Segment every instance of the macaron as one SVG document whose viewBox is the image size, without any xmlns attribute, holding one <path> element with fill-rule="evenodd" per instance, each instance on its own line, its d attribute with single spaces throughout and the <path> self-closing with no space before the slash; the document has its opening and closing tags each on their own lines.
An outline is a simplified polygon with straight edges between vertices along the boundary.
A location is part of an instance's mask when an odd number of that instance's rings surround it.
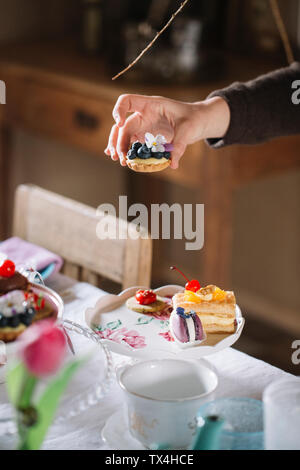
<svg viewBox="0 0 300 470">
<path fill-rule="evenodd" d="M 186 313 L 184 309 L 179 307 L 172 312 L 170 320 L 170 327 L 171 333 L 175 340 L 180 346 L 185 347 L 194 346 L 199 344 L 205 340 L 206 336 L 203 328 L 202 323 L 198 315 L 193 311 Z"/>
</svg>

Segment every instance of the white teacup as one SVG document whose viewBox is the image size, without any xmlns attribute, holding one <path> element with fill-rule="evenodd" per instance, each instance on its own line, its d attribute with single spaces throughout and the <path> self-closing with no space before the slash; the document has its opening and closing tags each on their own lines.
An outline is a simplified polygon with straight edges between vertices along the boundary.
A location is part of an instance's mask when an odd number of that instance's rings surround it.
<svg viewBox="0 0 300 470">
<path fill-rule="evenodd" d="M 197 430 L 197 412 L 202 404 L 214 398 L 213 393 L 217 386 L 218 382 L 216 374 L 202 362 L 171 359 L 143 361 L 123 368 L 118 372 L 118 381 L 125 394 L 128 411 L 128 421 L 131 434 L 140 442 L 148 448 L 158 444 L 167 446 L 172 449 L 185 449 L 190 446 Z"/>
</svg>

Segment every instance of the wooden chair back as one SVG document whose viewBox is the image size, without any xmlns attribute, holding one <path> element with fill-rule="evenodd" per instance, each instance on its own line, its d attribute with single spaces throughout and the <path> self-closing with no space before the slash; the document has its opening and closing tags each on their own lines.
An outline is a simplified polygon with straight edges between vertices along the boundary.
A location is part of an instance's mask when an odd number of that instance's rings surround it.
<svg viewBox="0 0 300 470">
<path fill-rule="evenodd" d="M 120 283 L 123 289 L 135 285 L 141 285 L 150 286 L 152 261 L 152 240 L 146 231 L 142 227 L 136 240 L 126 236 L 132 224 L 99 211 L 93 208 L 65 197 L 33 185 L 20 185 L 17 189 L 15 195 L 13 226 L 13 235 L 38 245 L 42 246 L 64 258 L 64 273 L 76 279 L 89 282 L 98 286 L 98 276 Z M 115 239 L 99 239 L 97 235 L 97 226 L 103 217 L 109 217 L 110 227 L 115 226 L 119 237 Z"/>
</svg>

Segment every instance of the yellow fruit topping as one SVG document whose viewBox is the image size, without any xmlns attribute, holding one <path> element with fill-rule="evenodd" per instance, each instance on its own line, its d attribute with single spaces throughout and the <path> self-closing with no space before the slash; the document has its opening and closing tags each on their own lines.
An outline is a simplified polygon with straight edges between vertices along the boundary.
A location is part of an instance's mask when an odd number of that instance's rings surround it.
<svg viewBox="0 0 300 470">
<path fill-rule="evenodd" d="M 207 286 L 200 289 L 196 292 L 185 290 L 184 296 L 184 300 L 190 302 L 199 303 L 203 301 L 222 301 L 226 299 L 226 292 L 218 287 L 211 285 Z"/>
<path fill-rule="evenodd" d="M 194 292 L 193 291 L 185 290 L 184 296 L 184 300 L 186 301 L 198 303 L 202 301 L 201 297 Z"/>
<path fill-rule="evenodd" d="M 226 297 L 226 292 L 218 287 L 216 287 L 213 293 L 213 299 L 219 301 L 223 301 Z"/>
</svg>

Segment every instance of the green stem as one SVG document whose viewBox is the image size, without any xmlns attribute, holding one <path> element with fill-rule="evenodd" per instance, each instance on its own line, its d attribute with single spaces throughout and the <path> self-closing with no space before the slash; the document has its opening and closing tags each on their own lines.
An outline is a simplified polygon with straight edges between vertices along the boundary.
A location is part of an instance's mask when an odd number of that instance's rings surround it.
<svg viewBox="0 0 300 470">
<path fill-rule="evenodd" d="M 18 419 L 17 417 L 18 424 L 18 428 L 20 441 L 18 447 L 19 450 L 28 450 L 27 441 L 27 437 L 28 427 L 24 422 L 24 413 L 30 407 L 32 402 L 32 398 L 36 384 L 37 384 L 37 378 L 29 373 L 28 371 L 24 371 L 24 377 L 17 405 Z"/>
<path fill-rule="evenodd" d="M 20 395 L 19 400 L 17 405 L 19 409 L 23 409 L 26 408 L 31 405 L 31 401 L 33 393 L 34 390 L 37 382 L 37 378 L 31 374 L 27 373 L 27 374 L 24 378 L 23 384 Z"/>
</svg>

